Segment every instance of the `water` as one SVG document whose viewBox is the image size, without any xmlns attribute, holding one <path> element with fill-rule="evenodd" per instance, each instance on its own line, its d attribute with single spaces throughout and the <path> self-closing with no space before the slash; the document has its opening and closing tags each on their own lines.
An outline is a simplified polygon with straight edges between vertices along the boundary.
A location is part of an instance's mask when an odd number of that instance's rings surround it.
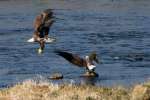
<svg viewBox="0 0 150 100">
<path fill-rule="evenodd" d="M 47 78 L 51 74 L 57 72 L 64 74 L 64 79 L 57 82 L 69 82 L 82 83 L 111 86 L 119 84 L 122 85 L 130 85 L 148 80 L 150 76 L 150 49 L 150 30 L 149 26 L 150 20 L 150 1 L 148 0 L 80 0 L 13 0 L 1 0 L 0 3 L 0 87 L 5 87 L 16 83 L 21 82 L 26 79 L 36 78 L 40 76 Z M 41 11 L 47 8 L 52 8 L 54 13 L 57 18 L 56 21 L 52 27 L 50 32 L 50 36 L 56 37 L 57 41 L 51 44 L 47 44 L 43 55 L 38 55 L 36 49 L 38 48 L 38 44 L 33 44 L 25 42 L 32 36 L 33 29 L 32 24 L 35 17 Z M 52 52 L 56 49 L 61 49 L 69 51 L 73 53 L 78 54 L 83 57 L 92 51 L 96 51 L 102 64 L 97 64 L 96 72 L 99 74 L 99 78 L 87 79 L 79 76 L 86 70 L 77 67 L 69 63 L 64 59 Z"/>
</svg>

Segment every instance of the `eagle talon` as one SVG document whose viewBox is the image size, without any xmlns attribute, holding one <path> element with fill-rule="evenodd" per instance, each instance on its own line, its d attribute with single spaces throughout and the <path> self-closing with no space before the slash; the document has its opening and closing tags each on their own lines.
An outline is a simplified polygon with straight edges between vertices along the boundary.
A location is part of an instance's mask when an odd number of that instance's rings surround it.
<svg viewBox="0 0 150 100">
<path fill-rule="evenodd" d="M 39 55 L 40 54 L 44 52 L 43 51 L 40 47 L 38 50 Z"/>
</svg>

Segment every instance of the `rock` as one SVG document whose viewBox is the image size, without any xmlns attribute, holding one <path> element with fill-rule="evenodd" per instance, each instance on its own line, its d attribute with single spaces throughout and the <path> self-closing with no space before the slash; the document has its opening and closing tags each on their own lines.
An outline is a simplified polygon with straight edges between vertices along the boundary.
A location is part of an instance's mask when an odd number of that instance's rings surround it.
<svg viewBox="0 0 150 100">
<path fill-rule="evenodd" d="M 132 92 L 131 99 L 132 100 L 150 100 L 150 88 L 142 85 L 136 85 L 133 90 Z"/>
<path fill-rule="evenodd" d="M 93 71 L 92 72 L 88 71 L 86 73 L 81 76 L 86 77 L 98 77 L 99 75 Z"/>
<path fill-rule="evenodd" d="M 49 77 L 47 78 L 52 79 L 57 79 L 55 80 L 59 79 L 62 79 L 63 77 L 64 76 L 60 73 L 55 73 L 53 74 Z"/>
</svg>

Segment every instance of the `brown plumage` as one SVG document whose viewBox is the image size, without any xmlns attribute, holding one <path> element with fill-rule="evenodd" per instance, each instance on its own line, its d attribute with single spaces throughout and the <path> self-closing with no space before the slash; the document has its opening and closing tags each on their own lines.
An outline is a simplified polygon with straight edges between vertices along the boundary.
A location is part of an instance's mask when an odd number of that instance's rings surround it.
<svg viewBox="0 0 150 100">
<path fill-rule="evenodd" d="M 48 38 L 49 30 L 53 23 L 54 23 L 54 18 L 53 20 L 54 16 L 53 18 L 53 13 L 51 9 L 47 9 L 40 13 L 38 16 L 37 15 L 34 21 L 34 25 L 33 23 L 34 27 L 34 31 L 33 36 L 34 40 L 40 44 L 40 48 L 43 49 L 44 49 L 44 44 L 46 43 L 42 40 L 45 40 L 42 38 Z"/>
<path fill-rule="evenodd" d="M 89 57 L 89 61 L 87 62 L 88 61 L 87 60 L 78 56 L 78 55 L 63 51 L 57 50 L 56 49 L 55 53 L 60 56 L 61 56 L 67 60 L 71 63 L 80 67 L 87 67 L 85 68 L 89 70 L 88 65 L 87 63 L 89 63 L 92 65 L 94 65 L 93 62 L 94 61 L 98 63 L 99 63 L 97 57 L 96 53 L 95 52 L 91 53 L 88 57 Z"/>
</svg>

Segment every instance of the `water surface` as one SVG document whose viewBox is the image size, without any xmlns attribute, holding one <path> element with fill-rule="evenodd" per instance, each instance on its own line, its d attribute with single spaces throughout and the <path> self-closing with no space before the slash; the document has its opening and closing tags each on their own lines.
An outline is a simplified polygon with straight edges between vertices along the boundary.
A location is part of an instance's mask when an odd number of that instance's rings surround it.
<svg viewBox="0 0 150 100">
<path fill-rule="evenodd" d="M 0 87 L 4 87 L 12 84 L 20 82 L 26 79 L 31 79 L 37 77 L 42 76 L 46 79 L 51 74 L 57 72 L 64 74 L 64 79 L 59 81 L 62 82 L 88 83 L 92 84 L 112 86 L 117 84 L 126 85 L 130 85 L 148 80 L 150 76 L 150 61 L 149 63 L 150 57 L 150 30 L 149 26 L 150 20 L 150 1 L 146 0 L 78 0 L 11 0 L 1 0 L 0 3 L 0 81 Z M 36 15 L 46 8 L 51 8 L 57 18 L 56 21 L 52 27 L 50 32 L 50 36 L 54 37 L 58 40 L 51 44 L 47 44 L 44 52 L 42 55 L 38 55 L 36 49 L 38 48 L 38 44 L 33 44 L 25 42 L 32 36 L 33 30 L 32 24 Z M 52 52 L 56 49 L 61 49 L 69 51 L 73 53 L 78 54 L 83 57 L 92 51 L 96 51 L 102 64 L 97 65 L 96 71 L 100 77 L 92 79 L 86 79 L 79 76 L 84 73 L 85 70 L 77 67 L 69 63 L 64 59 Z"/>
</svg>

